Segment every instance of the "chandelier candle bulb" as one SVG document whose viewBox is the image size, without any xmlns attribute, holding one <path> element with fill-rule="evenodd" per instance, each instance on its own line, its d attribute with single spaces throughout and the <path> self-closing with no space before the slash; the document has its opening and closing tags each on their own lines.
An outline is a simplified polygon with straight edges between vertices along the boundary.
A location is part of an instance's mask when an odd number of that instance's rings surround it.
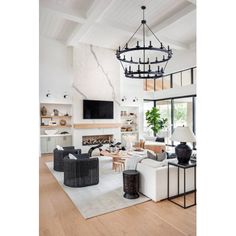
<svg viewBox="0 0 236 236">
<path fill-rule="evenodd" d="M 125 49 L 128 49 L 128 43 L 126 43 Z"/>
<path fill-rule="evenodd" d="M 149 46 L 151 49 L 152 45 L 152 42 L 150 40 L 149 42 Z"/>
<path fill-rule="evenodd" d="M 132 56 L 130 60 L 132 63 L 133 61 Z"/>
<path fill-rule="evenodd" d="M 131 66 L 129 66 L 129 72 L 131 72 Z"/>
<path fill-rule="evenodd" d="M 139 41 L 137 41 L 137 46 L 135 47 L 139 48 Z"/>
</svg>

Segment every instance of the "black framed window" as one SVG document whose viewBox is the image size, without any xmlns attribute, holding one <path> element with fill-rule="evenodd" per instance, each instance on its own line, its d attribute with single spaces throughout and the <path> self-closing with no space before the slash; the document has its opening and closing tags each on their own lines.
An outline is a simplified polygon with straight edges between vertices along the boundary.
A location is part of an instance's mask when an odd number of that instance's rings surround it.
<svg viewBox="0 0 236 236">
<path fill-rule="evenodd" d="M 191 96 L 174 97 L 165 99 L 149 100 L 144 100 L 144 114 L 145 116 L 145 112 L 155 106 L 160 109 L 161 115 L 163 118 L 167 118 L 168 119 L 168 123 L 166 128 L 162 130 L 162 132 L 158 135 L 162 135 L 165 139 L 165 143 L 168 145 L 174 146 L 178 144 L 178 142 L 174 142 L 170 140 L 171 135 L 176 127 L 179 126 L 186 125 L 184 126 L 189 126 L 192 131 L 196 134 L 196 95 L 189 95 Z M 146 120 L 144 116 L 144 130 L 148 131 L 149 133 L 145 132 L 146 136 L 147 134 L 152 136 L 154 134 L 149 130 L 147 129 Z M 190 146 L 195 149 L 196 147 L 196 143 L 194 143 Z"/>
</svg>

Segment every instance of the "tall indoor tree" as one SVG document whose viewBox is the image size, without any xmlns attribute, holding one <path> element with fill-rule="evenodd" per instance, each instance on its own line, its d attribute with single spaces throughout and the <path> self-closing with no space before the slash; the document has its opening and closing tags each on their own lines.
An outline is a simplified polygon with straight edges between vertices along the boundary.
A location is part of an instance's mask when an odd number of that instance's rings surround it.
<svg viewBox="0 0 236 236">
<path fill-rule="evenodd" d="M 160 110 L 158 108 L 154 107 L 150 110 L 149 110 L 145 113 L 148 126 L 149 127 L 151 128 L 154 133 L 154 137 L 158 133 L 165 127 L 166 127 L 168 119 L 166 118 L 161 118 Z"/>
</svg>

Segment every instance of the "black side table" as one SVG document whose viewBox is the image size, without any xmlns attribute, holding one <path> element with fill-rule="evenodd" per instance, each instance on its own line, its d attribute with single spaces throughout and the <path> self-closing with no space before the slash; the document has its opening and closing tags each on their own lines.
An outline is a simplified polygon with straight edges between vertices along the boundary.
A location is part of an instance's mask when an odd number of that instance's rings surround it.
<svg viewBox="0 0 236 236">
<path fill-rule="evenodd" d="M 135 170 L 126 170 L 124 171 L 123 172 L 123 189 L 125 193 L 124 192 L 124 197 L 128 199 L 135 199 L 139 197 L 138 190 L 139 192 L 139 172 Z"/>
<path fill-rule="evenodd" d="M 168 164 L 167 185 L 167 192 L 168 190 L 167 196 L 168 200 L 185 209 L 196 205 L 196 163 L 190 163 L 185 165 L 181 164 L 173 163 L 169 162 Z M 170 197 L 169 194 L 169 185 L 170 187 L 169 178 L 169 169 L 170 165 L 174 166 L 178 168 L 178 177 L 177 181 L 178 187 L 178 194 L 174 196 Z M 194 190 L 186 192 L 186 169 L 190 169 L 188 168 L 194 168 Z M 181 167 L 184 171 L 184 191 L 181 195 L 179 192 L 179 170 Z M 194 193 L 194 203 L 190 205 L 187 206 L 186 203 L 186 195 L 192 193 Z M 172 200 L 173 199 L 179 197 L 182 196 L 184 197 L 184 204 L 182 205 Z"/>
</svg>

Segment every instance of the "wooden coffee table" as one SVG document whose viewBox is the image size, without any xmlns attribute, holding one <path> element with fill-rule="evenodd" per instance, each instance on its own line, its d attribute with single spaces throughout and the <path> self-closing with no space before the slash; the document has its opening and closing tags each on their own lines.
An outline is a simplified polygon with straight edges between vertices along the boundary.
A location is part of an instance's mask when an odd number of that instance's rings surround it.
<svg viewBox="0 0 236 236">
<path fill-rule="evenodd" d="M 131 156 L 128 154 L 124 154 L 121 152 L 120 151 L 116 153 L 112 153 L 108 151 L 104 150 L 100 152 L 100 155 L 103 156 L 108 156 L 112 158 L 112 169 L 114 169 L 116 170 L 117 165 L 118 166 L 120 171 L 122 168 L 122 166 L 125 170 L 125 160 Z"/>
</svg>

